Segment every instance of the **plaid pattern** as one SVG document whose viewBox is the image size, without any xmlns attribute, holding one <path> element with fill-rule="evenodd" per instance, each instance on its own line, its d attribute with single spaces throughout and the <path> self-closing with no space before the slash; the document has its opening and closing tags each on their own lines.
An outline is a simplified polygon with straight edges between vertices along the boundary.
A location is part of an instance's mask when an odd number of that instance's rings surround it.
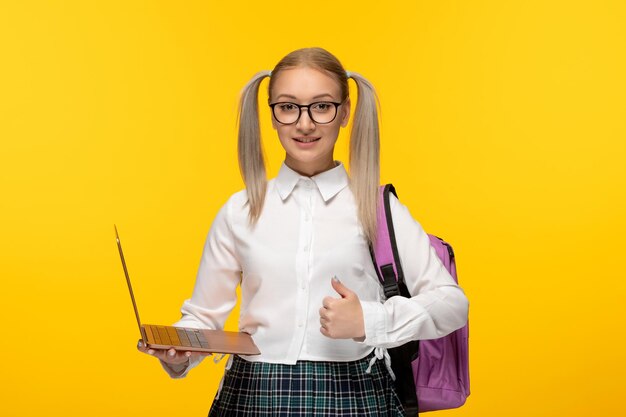
<svg viewBox="0 0 626 417">
<path fill-rule="evenodd" d="M 235 355 L 231 368 L 225 372 L 222 389 L 210 410 L 209 417 L 259 416 L 387 416 L 405 416 L 402 407 L 393 387 L 393 382 L 382 360 L 377 360 L 372 367 L 370 375 L 365 373 L 373 354 L 365 358 L 350 362 L 330 362 L 298 361 L 296 365 L 289 365 L 247 361 Z"/>
</svg>

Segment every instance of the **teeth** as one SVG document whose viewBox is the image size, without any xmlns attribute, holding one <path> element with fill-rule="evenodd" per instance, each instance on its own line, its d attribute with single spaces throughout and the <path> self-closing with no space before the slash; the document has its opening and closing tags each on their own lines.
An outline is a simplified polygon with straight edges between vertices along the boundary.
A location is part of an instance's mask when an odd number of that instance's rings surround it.
<svg viewBox="0 0 626 417">
<path fill-rule="evenodd" d="M 310 143 L 318 140 L 320 138 L 310 139 L 295 139 L 294 137 L 294 141 L 295 140 L 302 143 Z"/>
</svg>

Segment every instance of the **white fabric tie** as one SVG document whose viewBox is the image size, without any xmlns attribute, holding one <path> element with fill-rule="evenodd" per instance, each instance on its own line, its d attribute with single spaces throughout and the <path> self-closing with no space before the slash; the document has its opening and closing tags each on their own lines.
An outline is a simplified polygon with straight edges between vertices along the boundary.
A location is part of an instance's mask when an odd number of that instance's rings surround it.
<svg viewBox="0 0 626 417">
<path fill-rule="evenodd" d="M 370 360 L 368 368 L 366 369 L 366 373 L 369 374 L 371 373 L 371 369 L 376 360 L 380 360 L 384 359 L 385 365 L 393 381 L 396 379 L 395 375 L 391 367 L 391 361 L 390 357 L 386 348 L 376 347 L 374 351 L 375 356 Z"/>
</svg>

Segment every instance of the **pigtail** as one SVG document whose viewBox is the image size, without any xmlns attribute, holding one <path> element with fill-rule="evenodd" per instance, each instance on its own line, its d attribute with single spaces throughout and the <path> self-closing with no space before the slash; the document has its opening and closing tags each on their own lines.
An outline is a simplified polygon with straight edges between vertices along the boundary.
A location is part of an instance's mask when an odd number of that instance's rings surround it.
<svg viewBox="0 0 626 417">
<path fill-rule="evenodd" d="M 351 72 L 349 76 L 355 80 L 358 90 L 358 97 L 350 139 L 350 154 L 349 158 L 350 164 L 351 188 L 356 200 L 359 218 L 367 239 L 372 243 L 376 241 L 377 227 L 377 212 L 380 175 L 380 139 L 378 115 L 379 103 L 375 90 L 371 83 L 359 74 Z"/>
<path fill-rule="evenodd" d="M 258 93 L 259 87 L 264 78 L 270 75 L 270 71 L 261 71 L 254 75 L 242 90 L 238 119 L 239 128 L 238 137 L 238 156 L 240 171 L 245 184 L 248 198 L 250 224 L 256 223 L 262 211 L 266 190 L 267 183 L 264 156 L 261 144 L 261 138 L 258 107 Z"/>
</svg>

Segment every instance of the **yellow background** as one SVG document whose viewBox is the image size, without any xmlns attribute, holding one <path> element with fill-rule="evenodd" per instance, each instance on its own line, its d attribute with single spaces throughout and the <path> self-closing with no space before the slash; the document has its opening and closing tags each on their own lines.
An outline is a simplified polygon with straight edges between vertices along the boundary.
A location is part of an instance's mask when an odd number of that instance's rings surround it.
<svg viewBox="0 0 626 417">
<path fill-rule="evenodd" d="M 376 85 L 382 104 L 382 181 L 395 183 L 401 199 L 427 231 L 445 237 L 456 249 L 460 281 L 470 300 L 472 394 L 463 408 L 435 414 L 445 416 L 622 416 L 625 365 L 625 278 L 623 273 L 626 187 L 626 7 L 622 1 L 480 1 L 328 2 L 2 1 L 0 5 L 0 260 L 2 321 L 0 415 L 129 416 L 206 415 L 224 367 L 207 360 L 184 380 L 170 380 L 154 359 L 136 352 L 137 331 L 114 240 L 113 223 L 118 225 L 145 322 L 169 323 L 178 319 L 180 305 L 191 293 L 204 239 L 218 208 L 242 185 L 236 162 L 236 108 L 239 90 L 256 71 L 271 68 L 287 52 L 303 46 L 323 46 L 338 56 L 349 70 L 361 72 Z M 283 156 L 264 107 L 263 122 L 270 176 L 276 173 Z M 342 134 L 335 157 L 346 161 L 347 137 Z"/>
</svg>

